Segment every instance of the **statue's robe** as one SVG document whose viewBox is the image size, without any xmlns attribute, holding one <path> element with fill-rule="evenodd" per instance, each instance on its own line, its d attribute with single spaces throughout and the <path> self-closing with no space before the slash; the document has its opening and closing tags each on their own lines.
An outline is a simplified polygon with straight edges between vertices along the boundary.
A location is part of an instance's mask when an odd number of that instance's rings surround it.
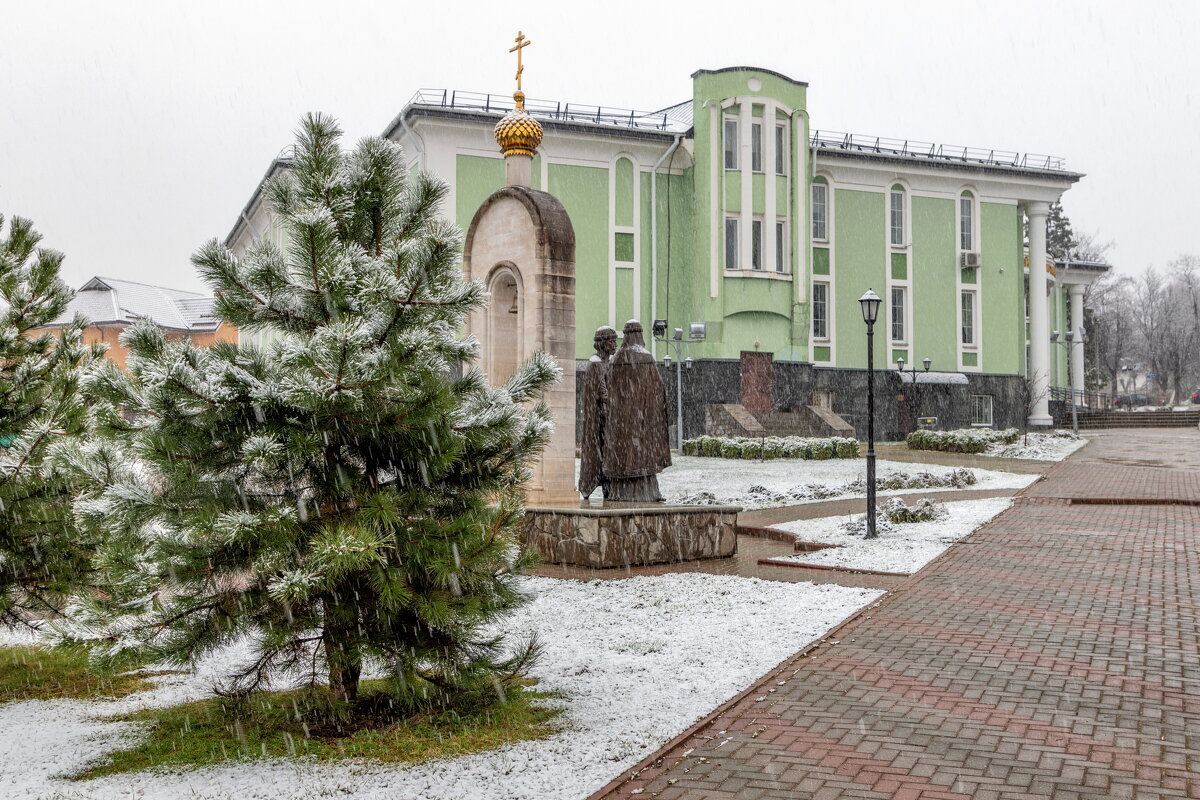
<svg viewBox="0 0 1200 800">
<path fill-rule="evenodd" d="M 604 486 L 606 482 L 602 464 L 607 408 L 607 375 L 609 364 L 599 355 L 592 355 L 584 376 L 583 389 L 582 426 L 580 444 L 580 471 L 578 489 L 585 499 L 599 486 Z"/>
<path fill-rule="evenodd" d="M 654 357 L 643 347 L 640 333 L 626 336 L 625 343 L 610 361 L 608 371 L 608 413 L 605 421 L 602 468 L 607 483 L 606 500 L 658 501 L 662 499 L 658 489 L 656 475 L 672 463 L 668 438 L 668 412 L 665 386 L 659 374 Z"/>
</svg>

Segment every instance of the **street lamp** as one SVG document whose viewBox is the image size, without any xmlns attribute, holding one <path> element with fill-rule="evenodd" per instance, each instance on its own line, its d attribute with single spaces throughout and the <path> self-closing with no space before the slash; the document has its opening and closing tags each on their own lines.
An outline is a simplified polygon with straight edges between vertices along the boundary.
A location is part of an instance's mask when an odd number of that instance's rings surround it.
<svg viewBox="0 0 1200 800">
<path fill-rule="evenodd" d="M 876 321 L 881 300 L 872 290 L 868 290 L 859 300 L 863 318 L 867 328 L 868 411 L 868 448 L 866 456 L 867 468 L 867 526 L 866 539 L 876 539 L 876 492 L 874 438 L 873 348 L 873 328 Z"/>
<path fill-rule="evenodd" d="M 677 327 L 670 331 L 670 338 L 668 338 L 668 321 L 664 319 L 654 320 L 653 329 L 654 339 L 667 345 L 669 349 L 674 349 L 677 358 L 673 360 L 668 352 L 663 359 L 664 366 L 669 373 L 673 362 L 675 366 L 676 411 L 676 447 L 682 453 L 683 433 L 683 415 L 682 392 L 683 368 L 690 370 L 694 362 L 691 357 L 683 358 L 683 349 L 685 345 L 703 342 L 706 338 L 706 323 L 689 323 L 688 338 L 684 338 L 684 329 Z"/>
</svg>

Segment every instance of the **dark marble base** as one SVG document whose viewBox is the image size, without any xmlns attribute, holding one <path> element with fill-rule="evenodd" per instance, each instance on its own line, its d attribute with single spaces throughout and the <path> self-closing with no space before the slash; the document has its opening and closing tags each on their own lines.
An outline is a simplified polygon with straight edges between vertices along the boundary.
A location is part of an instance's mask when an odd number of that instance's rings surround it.
<svg viewBox="0 0 1200 800">
<path fill-rule="evenodd" d="M 737 550 L 736 521 L 740 506 L 677 506 L 606 502 L 575 507 L 531 507 L 526 509 L 521 526 L 521 541 L 537 549 L 545 562 L 599 568 L 636 566 L 732 556 Z"/>
</svg>

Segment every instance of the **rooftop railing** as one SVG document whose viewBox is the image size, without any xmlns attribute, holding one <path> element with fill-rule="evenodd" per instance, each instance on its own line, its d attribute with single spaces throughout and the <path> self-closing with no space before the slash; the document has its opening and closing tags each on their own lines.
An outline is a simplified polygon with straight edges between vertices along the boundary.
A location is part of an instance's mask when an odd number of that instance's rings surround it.
<svg viewBox="0 0 1200 800">
<path fill-rule="evenodd" d="M 952 145 L 839 132 L 818 130 L 811 132 L 810 145 L 816 149 L 832 149 L 952 162 L 969 163 L 992 166 L 1053 171 L 1065 171 L 1065 160 L 1055 156 Z"/>
<path fill-rule="evenodd" d="M 688 128 L 666 110 L 648 112 L 593 105 L 526 98 L 523 105 L 531 116 L 567 122 L 578 122 L 627 128 L 671 131 Z M 506 113 L 515 107 L 511 96 L 443 89 L 420 89 L 414 95 L 409 104 L 461 110 L 480 111 L 487 113 Z"/>
</svg>

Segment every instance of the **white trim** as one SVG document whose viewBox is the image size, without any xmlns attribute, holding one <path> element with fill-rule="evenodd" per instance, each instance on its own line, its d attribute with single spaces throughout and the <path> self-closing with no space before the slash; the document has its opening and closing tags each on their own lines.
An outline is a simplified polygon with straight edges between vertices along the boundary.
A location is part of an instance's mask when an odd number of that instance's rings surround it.
<svg viewBox="0 0 1200 800">
<path fill-rule="evenodd" d="M 740 249 L 739 266 L 752 264 L 751 246 L 752 238 L 753 200 L 753 179 L 751 146 L 749 133 L 753 118 L 753 104 L 749 102 L 742 102 L 739 109 L 739 168 L 741 180 L 740 193 Z"/>
<path fill-rule="evenodd" d="M 709 186 L 710 204 L 710 298 L 718 298 L 720 277 L 723 266 L 724 253 L 721 246 L 724 227 L 724 221 L 721 209 L 720 198 L 724 191 L 723 180 L 723 139 L 724 135 L 722 107 L 715 104 L 710 107 L 709 119 L 710 125 L 710 182 Z"/>
<path fill-rule="evenodd" d="M 835 289 L 832 274 L 828 276 L 815 276 L 811 282 L 814 286 L 820 284 L 826 286 L 826 301 L 825 305 L 826 327 L 826 337 L 816 337 L 813 329 L 814 321 L 814 315 L 810 312 L 809 319 L 808 339 L 810 344 L 810 359 L 812 363 L 817 364 L 831 366 L 836 363 L 835 333 L 836 317 L 836 304 L 834 300 Z M 817 361 L 814 350 L 817 346 L 829 348 L 830 356 L 828 360 Z M 815 297 L 815 288 L 811 295 Z"/>
<path fill-rule="evenodd" d="M 730 278 L 759 278 L 783 281 L 790 281 L 794 278 L 790 274 L 774 272 L 776 271 L 736 269 L 738 270 L 725 270 L 725 277 Z"/>
<path fill-rule="evenodd" d="M 764 270 L 776 271 L 776 236 L 778 177 L 775 171 L 775 156 L 776 106 L 771 100 L 765 100 L 763 107 L 763 116 L 760 124 L 763 135 L 762 152 L 764 184 L 764 194 L 762 264 Z"/>
<path fill-rule="evenodd" d="M 608 169 L 609 212 L 608 217 L 608 248 L 610 269 L 609 304 L 610 325 L 617 328 L 616 311 L 616 269 L 633 269 L 632 306 L 632 318 L 642 319 L 641 301 L 640 185 L 641 167 L 635 154 L 620 150 L 611 156 Z M 617 225 L 616 220 L 617 198 L 617 165 L 622 158 L 630 162 L 632 181 L 632 225 Z M 615 242 L 617 233 L 633 234 L 633 262 L 620 262 L 616 259 Z"/>
</svg>

